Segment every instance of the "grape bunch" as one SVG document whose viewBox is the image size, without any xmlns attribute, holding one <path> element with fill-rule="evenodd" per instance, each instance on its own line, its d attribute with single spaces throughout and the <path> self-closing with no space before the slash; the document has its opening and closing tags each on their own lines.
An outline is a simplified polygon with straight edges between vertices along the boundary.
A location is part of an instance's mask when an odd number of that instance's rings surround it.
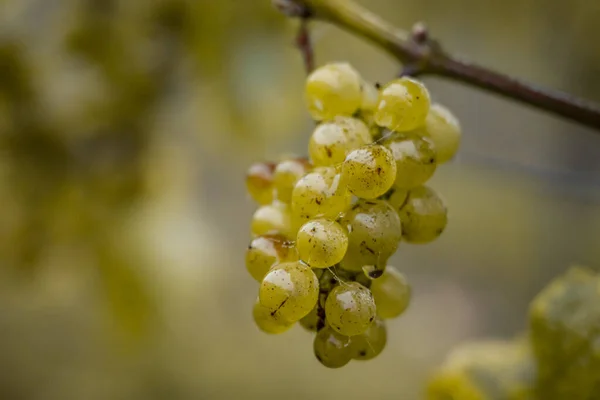
<svg viewBox="0 0 600 400">
<path fill-rule="evenodd" d="M 425 183 L 434 175 L 437 165 L 452 159 L 458 148 L 462 131 L 457 120 L 443 105 L 432 104 L 427 88 L 419 81 L 406 77 L 393 80 L 382 87 L 369 84 L 348 63 L 331 63 L 318 68 L 308 76 L 305 89 L 308 111 L 317 123 L 308 143 L 309 158 L 287 157 L 275 163 L 261 162 L 250 166 L 246 179 L 247 191 L 259 205 L 251 220 L 252 240 L 246 252 L 246 267 L 251 276 L 260 284 L 253 310 L 254 321 L 260 330 L 272 334 L 284 333 L 296 323 L 315 333 L 313 348 L 316 358 L 326 367 L 339 368 L 351 361 L 373 359 L 384 349 L 387 338 L 385 320 L 400 316 L 410 303 L 411 289 L 404 275 L 388 264 L 389 258 L 396 252 L 401 241 L 417 244 L 432 242 L 443 232 L 447 223 L 447 209 L 441 197 Z"/>
</svg>

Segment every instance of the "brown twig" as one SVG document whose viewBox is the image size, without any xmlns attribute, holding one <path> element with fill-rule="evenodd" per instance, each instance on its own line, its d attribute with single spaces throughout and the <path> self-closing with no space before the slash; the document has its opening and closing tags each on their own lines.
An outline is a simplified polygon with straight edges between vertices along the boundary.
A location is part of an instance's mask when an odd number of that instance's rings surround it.
<svg viewBox="0 0 600 400">
<path fill-rule="evenodd" d="M 312 44 L 308 27 L 309 17 L 302 17 L 296 38 L 296 45 L 300 51 L 304 64 L 307 74 L 309 74 L 313 71 L 314 67 L 314 54 Z"/>
<path fill-rule="evenodd" d="M 314 18 L 329 22 L 369 40 L 386 50 L 404 64 L 402 74 L 409 74 L 415 76 L 428 74 L 441 76 L 456 80 L 499 95 L 527 104 L 600 131 L 600 105 L 576 97 L 570 94 L 534 85 L 500 73 L 459 58 L 446 52 L 438 42 L 430 37 L 425 27 L 419 24 L 414 27 L 411 33 L 399 30 L 368 10 L 350 0 L 273 0 L 281 11 L 291 17 Z"/>
</svg>

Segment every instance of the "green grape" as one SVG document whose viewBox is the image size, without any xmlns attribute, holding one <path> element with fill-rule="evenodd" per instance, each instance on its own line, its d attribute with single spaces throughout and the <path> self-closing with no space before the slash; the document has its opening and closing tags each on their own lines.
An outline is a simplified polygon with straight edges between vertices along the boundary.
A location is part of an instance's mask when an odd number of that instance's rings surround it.
<svg viewBox="0 0 600 400">
<path fill-rule="evenodd" d="M 324 310 L 317 304 L 310 313 L 299 321 L 300 325 L 307 330 L 316 332 L 324 327 Z"/>
<path fill-rule="evenodd" d="M 397 171 L 394 185 L 399 188 L 409 189 L 423 184 L 434 174 L 437 164 L 436 154 L 432 143 L 428 140 L 412 134 L 402 134 L 394 133 L 389 136 L 383 141 L 383 145 L 387 147 L 392 153 L 396 162 Z"/>
<path fill-rule="evenodd" d="M 433 104 L 430 109 L 425 122 L 425 126 L 416 132 L 428 138 L 433 142 L 436 151 L 438 164 L 445 163 L 454 157 L 459 147 L 461 139 L 462 133 L 461 127 L 458 120 L 448 109 L 441 105 L 437 104 Z"/>
<path fill-rule="evenodd" d="M 376 306 L 370 290 L 356 282 L 343 283 L 335 287 L 327 297 L 325 309 L 326 313 L 326 319 L 331 328 L 342 335 L 349 336 L 359 335 L 365 332 L 374 320 L 376 313 Z"/>
<path fill-rule="evenodd" d="M 408 197 L 408 189 L 402 189 L 397 187 L 393 187 L 387 194 L 387 201 L 395 210 L 399 210 L 405 203 Z"/>
<path fill-rule="evenodd" d="M 360 107 L 361 112 L 373 112 L 377 109 L 379 95 L 379 91 L 376 86 L 363 80 L 361 87 L 362 91 L 362 99 Z"/>
<path fill-rule="evenodd" d="M 258 204 L 265 205 L 271 203 L 273 199 L 273 173 L 275 165 L 271 163 L 262 162 L 251 165 L 246 174 L 246 184 L 247 190 L 250 195 Z"/>
<path fill-rule="evenodd" d="M 258 236 L 269 234 L 278 233 L 282 234 L 287 238 L 292 240 L 295 236 L 293 231 L 290 206 L 284 203 L 276 202 L 275 203 L 264 205 L 257 209 L 252 218 L 251 225 L 251 231 L 253 235 Z"/>
<path fill-rule="evenodd" d="M 353 359 L 360 360 L 369 360 L 374 358 L 380 354 L 385 347 L 387 340 L 387 332 L 385 322 L 379 318 L 376 318 L 366 331 L 362 334 L 352 337 L 352 341 L 351 345 L 353 354 Z"/>
<path fill-rule="evenodd" d="M 352 151 L 347 156 L 342 166 L 342 173 L 351 193 L 360 198 L 369 199 L 374 199 L 384 194 L 391 188 L 395 181 L 396 177 L 396 162 L 390 150 L 383 146 L 379 145 L 368 145 Z"/>
<path fill-rule="evenodd" d="M 426 186 L 419 186 L 409 191 L 407 200 L 403 206 L 398 211 L 402 223 L 404 240 L 410 243 L 427 243 L 433 241 L 444 231 L 447 224 L 447 209 L 443 201 L 434 190 Z"/>
<path fill-rule="evenodd" d="M 259 289 L 259 299 L 261 304 L 269 309 L 273 317 L 280 321 L 293 322 L 297 321 L 304 317 L 313 309 L 317 302 L 319 292 L 318 279 L 312 270 L 303 263 L 298 261 L 283 263 L 273 266 L 264 278 Z"/>
<path fill-rule="evenodd" d="M 340 262 L 343 258 L 346 252 L 348 245 L 348 237 L 346 232 L 337 222 L 326 219 L 316 219 L 308 222 L 301 227 L 297 234 L 296 246 L 300 259 L 313 268 L 325 268 L 330 267 Z"/>
<path fill-rule="evenodd" d="M 275 167 L 273 181 L 277 199 L 282 202 L 286 203 L 290 203 L 294 186 L 303 176 L 311 170 L 311 165 L 306 159 L 289 159 L 281 162 Z"/>
<path fill-rule="evenodd" d="M 376 304 L 378 316 L 384 319 L 394 318 L 402 314 L 409 305 L 411 297 L 411 289 L 404 275 L 397 271 L 395 268 L 388 266 L 381 277 L 372 281 L 371 288 L 370 288 Z"/>
<path fill-rule="evenodd" d="M 312 161 L 315 166 L 334 166 L 342 163 L 349 152 L 372 141 L 369 129 L 364 122 L 356 118 L 339 116 L 330 121 L 324 122 L 318 125 L 313 132 L 309 141 L 309 154 Z"/>
<path fill-rule="evenodd" d="M 287 240 L 283 235 L 277 234 L 260 236 L 252 240 L 246 252 L 245 260 L 247 270 L 254 279 L 260 282 L 269 270 L 273 264 L 284 261 L 292 261 L 297 258 L 294 243 Z"/>
<path fill-rule="evenodd" d="M 295 219 L 306 222 L 307 220 L 318 217 L 330 218 L 334 219 L 350 207 L 351 195 L 348 191 L 345 182 L 343 182 L 341 174 L 337 172 L 335 168 L 331 167 L 319 167 L 314 170 L 300 179 L 294 188 L 292 195 L 292 209 Z"/>
<path fill-rule="evenodd" d="M 290 329 L 293 325 L 293 323 L 282 322 L 276 318 L 272 315 L 270 310 L 262 305 L 257 301 L 256 301 L 253 308 L 253 318 L 256 325 L 260 330 L 266 333 L 273 334 L 277 334 L 282 333 Z"/>
<path fill-rule="evenodd" d="M 375 119 L 378 125 L 399 132 L 408 131 L 413 130 L 423 125 L 430 107 L 430 97 L 427 88 L 420 82 L 412 78 L 404 77 L 392 81 L 385 85 L 381 90 L 375 115 Z"/>
<path fill-rule="evenodd" d="M 352 358 L 352 353 L 351 338 L 341 335 L 337 333 L 329 327 L 325 327 L 319 331 L 315 337 L 313 347 L 315 356 L 323 366 L 330 368 L 339 368 L 344 366 L 350 362 Z"/>
<path fill-rule="evenodd" d="M 344 258 L 340 264 L 342 268 L 353 271 L 362 272 L 364 266 L 370 265 L 382 270 L 390 256 L 394 254 L 402 237 L 402 226 L 397 212 L 384 200 L 360 200 L 340 219 L 340 224 L 347 229 L 349 238 L 348 249 Z"/>
<path fill-rule="evenodd" d="M 318 68 L 309 75 L 306 81 L 305 92 L 305 96 L 309 112 L 315 120 L 327 120 L 339 115 L 345 115 L 350 116 L 358 109 L 361 104 L 362 99 L 361 86 L 361 78 L 357 71 L 347 63 L 331 63 Z"/>
</svg>

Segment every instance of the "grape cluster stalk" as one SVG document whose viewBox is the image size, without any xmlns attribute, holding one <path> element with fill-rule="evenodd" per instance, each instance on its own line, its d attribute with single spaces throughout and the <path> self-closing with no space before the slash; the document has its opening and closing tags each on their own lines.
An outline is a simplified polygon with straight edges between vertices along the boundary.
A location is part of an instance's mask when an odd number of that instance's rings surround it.
<svg viewBox="0 0 600 400">
<path fill-rule="evenodd" d="M 387 262 L 402 243 L 423 244 L 432 242 L 444 232 L 448 221 L 446 203 L 427 183 L 439 165 L 451 160 L 457 151 L 461 140 L 461 127 L 456 117 L 445 107 L 431 102 L 429 91 L 421 81 L 406 77 L 395 79 L 382 86 L 369 83 L 349 64 L 337 62 L 323 65 L 310 73 L 305 82 L 305 98 L 308 111 L 317 124 L 307 144 L 309 157 L 286 157 L 274 162 L 258 162 L 249 167 L 246 178 L 247 192 L 259 206 L 251 220 L 251 241 L 246 252 L 246 266 L 249 273 L 259 284 L 258 295 L 254 303 L 253 316 L 257 326 L 263 333 L 278 334 L 287 331 L 296 323 L 315 334 L 313 348 L 316 359 L 327 368 L 339 368 L 353 360 L 370 360 L 382 352 L 387 340 L 385 320 L 401 316 L 410 303 L 411 288 L 405 276 Z"/>
</svg>

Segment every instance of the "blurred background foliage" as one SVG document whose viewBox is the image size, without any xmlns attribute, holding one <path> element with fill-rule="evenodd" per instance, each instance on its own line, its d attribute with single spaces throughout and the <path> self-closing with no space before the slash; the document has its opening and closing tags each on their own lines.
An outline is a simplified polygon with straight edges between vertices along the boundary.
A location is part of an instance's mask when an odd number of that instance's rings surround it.
<svg viewBox="0 0 600 400">
<path fill-rule="evenodd" d="M 419 399 L 429 375 L 455 345 L 483 337 L 510 338 L 525 328 L 529 301 L 553 278 L 574 262 L 600 267 L 600 137 L 593 132 L 542 113 L 451 82 L 426 79 L 435 99 L 454 109 L 464 126 L 464 142 L 457 161 L 442 167 L 431 184 L 449 202 L 451 222 L 445 234 L 431 246 L 404 246 L 392 260 L 414 283 L 415 299 L 405 316 L 390 324 L 388 348 L 375 360 L 332 371 L 322 369 L 313 358 L 310 335 L 297 328 L 282 336 L 269 337 L 255 330 L 250 315 L 257 288 L 242 266 L 253 205 L 244 193 L 243 174 L 251 161 L 276 158 L 281 153 L 305 154 L 311 123 L 302 103 L 303 67 L 292 41 L 297 24 L 274 12 L 268 0 L 1 0 L 0 7 L 0 399 L 137 399 L 338 398 Z M 424 20 L 449 49 L 504 72 L 600 101 L 600 52 L 592 39 L 600 36 L 600 3 L 596 1 L 526 0 L 362 0 L 365 5 L 403 28 Z M 315 23 L 312 29 L 318 63 L 348 59 L 369 80 L 385 82 L 398 71 L 398 64 L 379 50 L 337 28 Z"/>
</svg>

